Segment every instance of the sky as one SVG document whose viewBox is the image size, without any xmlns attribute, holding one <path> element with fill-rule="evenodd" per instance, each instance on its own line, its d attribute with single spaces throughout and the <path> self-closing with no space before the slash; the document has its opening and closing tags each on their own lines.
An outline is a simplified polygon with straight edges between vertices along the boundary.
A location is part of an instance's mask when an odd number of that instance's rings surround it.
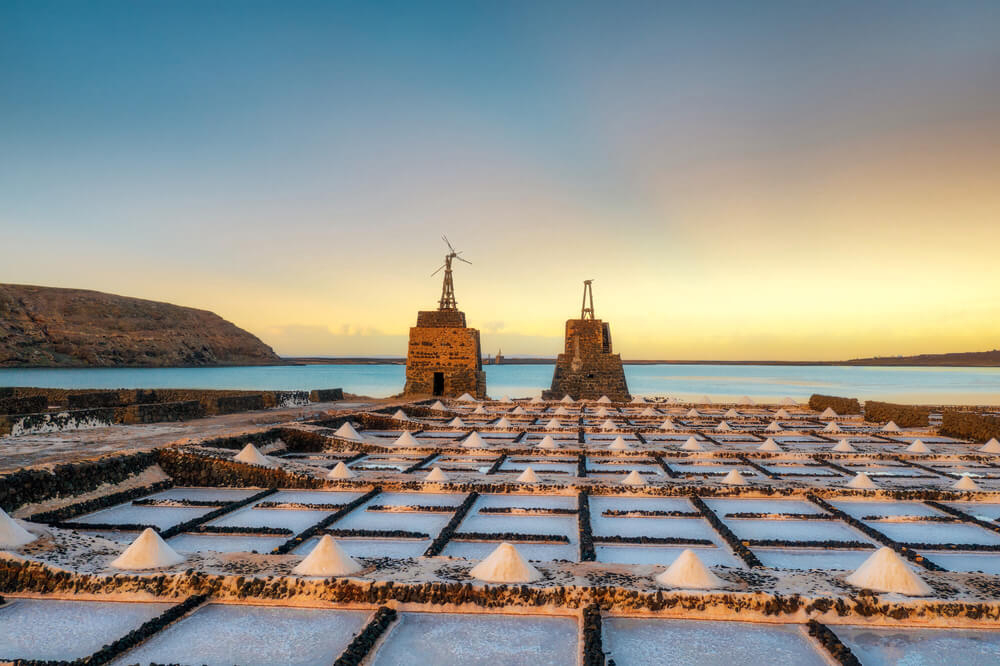
<svg viewBox="0 0 1000 666">
<path fill-rule="evenodd" d="M 723 2 L 282 2 L 6 0 L 0 4 L 0 282 L 85 288 L 209 309 L 251 331 L 283 355 L 403 355 L 418 310 L 437 307 L 445 233 L 473 264 L 455 266 L 457 303 L 482 334 L 484 353 L 548 355 L 561 350 L 565 320 L 578 315 L 583 279 L 594 279 L 596 315 L 610 322 L 616 350 L 628 359 L 750 359 L 833 360 L 866 356 L 996 349 L 1000 338 L 1000 2 Z"/>
</svg>

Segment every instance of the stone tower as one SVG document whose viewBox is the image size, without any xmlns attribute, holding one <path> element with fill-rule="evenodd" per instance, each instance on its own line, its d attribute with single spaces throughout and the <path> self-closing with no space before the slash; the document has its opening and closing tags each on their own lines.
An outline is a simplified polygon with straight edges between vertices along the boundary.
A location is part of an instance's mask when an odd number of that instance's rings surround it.
<svg viewBox="0 0 1000 666">
<path fill-rule="evenodd" d="M 465 314 L 457 308 L 452 277 L 452 260 L 456 258 L 463 261 L 449 244 L 450 253 L 445 257 L 445 271 L 441 297 L 438 310 L 418 312 L 417 326 L 410 328 L 404 394 L 409 395 L 421 394 L 448 397 L 457 397 L 467 392 L 478 398 L 486 398 L 486 382 L 482 364 L 479 330 L 466 327 Z"/>
<path fill-rule="evenodd" d="M 609 324 L 595 318 L 594 312 L 591 280 L 585 280 L 583 303 L 580 319 L 571 319 L 566 322 L 565 349 L 557 358 L 551 388 L 543 393 L 543 399 L 556 400 L 568 394 L 575 400 L 584 399 L 596 399 L 605 394 L 614 401 L 622 402 L 630 399 L 620 355 L 612 353 L 612 344 Z"/>
</svg>

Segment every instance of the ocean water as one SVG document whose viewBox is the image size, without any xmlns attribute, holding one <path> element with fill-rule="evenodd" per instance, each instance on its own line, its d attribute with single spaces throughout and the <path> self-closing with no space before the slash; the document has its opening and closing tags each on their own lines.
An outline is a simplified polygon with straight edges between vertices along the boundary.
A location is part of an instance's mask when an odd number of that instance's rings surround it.
<svg viewBox="0 0 1000 666">
<path fill-rule="evenodd" d="M 716 401 L 735 400 L 745 395 L 760 400 L 788 397 L 803 399 L 814 393 L 819 393 L 914 403 L 1000 404 L 1000 368 L 897 368 L 818 366 L 778 366 L 674 365 L 625 365 L 630 392 L 635 395 L 670 396 L 700 401 L 705 395 Z M 359 395 L 385 397 L 399 393 L 404 386 L 404 366 L 391 364 L 371 365 L 326 365 L 196 368 L 0 369 L 0 386 L 28 386 L 74 388 L 190 388 L 302 390 L 338 387 Z M 531 397 L 550 385 L 553 365 L 502 365 L 485 367 L 490 396 Z"/>
</svg>

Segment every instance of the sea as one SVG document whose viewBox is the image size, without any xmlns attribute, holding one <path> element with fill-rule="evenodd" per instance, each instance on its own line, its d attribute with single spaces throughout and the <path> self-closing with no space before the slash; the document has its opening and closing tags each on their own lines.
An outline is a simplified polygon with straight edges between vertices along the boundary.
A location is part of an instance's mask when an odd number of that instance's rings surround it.
<svg viewBox="0 0 1000 666">
<path fill-rule="evenodd" d="M 701 402 L 706 397 L 716 402 L 737 401 L 746 395 L 759 402 L 790 397 L 801 400 L 817 393 L 918 404 L 955 404 L 1000 405 L 1000 368 L 964 368 L 655 364 L 625 366 L 627 382 L 632 395 L 672 397 Z M 185 368 L 0 369 L 0 385 L 69 388 L 188 388 L 265 390 L 305 390 L 340 387 L 353 394 L 385 398 L 403 391 L 405 366 L 394 364 L 370 364 L 366 365 L 309 365 Z M 484 365 L 490 397 L 534 397 L 551 385 L 553 365 Z"/>
</svg>

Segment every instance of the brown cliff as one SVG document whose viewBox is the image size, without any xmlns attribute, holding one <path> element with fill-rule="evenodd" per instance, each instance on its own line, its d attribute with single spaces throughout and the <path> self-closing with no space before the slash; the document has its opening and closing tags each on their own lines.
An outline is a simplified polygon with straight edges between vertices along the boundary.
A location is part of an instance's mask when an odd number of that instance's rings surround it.
<svg viewBox="0 0 1000 666">
<path fill-rule="evenodd" d="M 0 284 L 0 367 L 150 367 L 278 364 L 281 359 L 257 337 L 208 311 L 86 290 Z"/>
</svg>

